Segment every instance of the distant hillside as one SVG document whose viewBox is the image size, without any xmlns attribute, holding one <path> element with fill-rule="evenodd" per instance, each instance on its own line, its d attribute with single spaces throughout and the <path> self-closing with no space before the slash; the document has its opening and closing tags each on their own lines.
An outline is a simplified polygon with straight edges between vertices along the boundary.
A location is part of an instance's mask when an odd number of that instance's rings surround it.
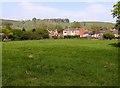
<svg viewBox="0 0 120 88">
<path fill-rule="evenodd" d="M 0 19 L 1 22 L 2 20 L 2 24 L 0 24 L 0 25 L 4 26 L 4 25 L 8 24 L 13 28 L 18 29 L 22 29 L 23 27 L 27 30 L 30 30 L 34 28 L 43 27 L 43 26 L 48 28 L 50 30 L 60 29 L 64 29 L 70 27 L 75 23 L 73 22 L 69 22 L 69 19 L 42 19 L 44 20 L 39 19 L 25 20 L 24 21 L 12 20 Z M 80 28 L 91 29 L 91 27 L 97 25 L 95 26 L 99 26 L 103 28 L 109 28 L 107 29 L 112 28 L 113 28 L 115 24 L 114 23 L 106 22 L 94 22 L 90 21 L 92 22 L 79 22 L 79 23 L 81 26 L 82 27 Z"/>
<path fill-rule="evenodd" d="M 11 23 L 18 22 L 20 21 L 14 20 L 10 20 L 4 19 L 0 19 L 0 22 L 4 23 L 2 24 L 7 23 Z"/>
<path fill-rule="evenodd" d="M 81 25 L 84 27 L 89 29 L 91 26 L 95 25 L 103 27 L 107 27 L 112 28 L 116 25 L 115 24 L 110 22 L 98 22 L 92 21 L 94 22 L 90 21 L 92 22 L 81 22 Z"/>
</svg>

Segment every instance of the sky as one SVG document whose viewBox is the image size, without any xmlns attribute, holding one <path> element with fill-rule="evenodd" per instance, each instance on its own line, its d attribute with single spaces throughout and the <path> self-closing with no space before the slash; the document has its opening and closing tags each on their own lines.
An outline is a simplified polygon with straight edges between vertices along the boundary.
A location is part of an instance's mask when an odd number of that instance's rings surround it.
<svg viewBox="0 0 120 88">
<path fill-rule="evenodd" d="M 0 18 L 4 19 L 21 20 L 30 20 L 34 17 L 39 18 L 37 19 L 58 18 L 67 18 L 71 20 L 69 21 L 98 21 L 111 22 L 115 22 L 115 18 L 114 20 L 111 14 L 111 12 L 113 5 L 118 1 L 104 2 L 95 2 L 92 0 L 90 2 L 90 0 L 87 2 L 83 2 L 85 1 L 79 2 L 38 2 L 30 1 L 32 2 L 26 1 L 27 2 L 18 1 L 20 2 L 15 1 L 11 2 L 5 1 L 7 2 L 2 2 L 2 9 L 1 13 Z"/>
</svg>

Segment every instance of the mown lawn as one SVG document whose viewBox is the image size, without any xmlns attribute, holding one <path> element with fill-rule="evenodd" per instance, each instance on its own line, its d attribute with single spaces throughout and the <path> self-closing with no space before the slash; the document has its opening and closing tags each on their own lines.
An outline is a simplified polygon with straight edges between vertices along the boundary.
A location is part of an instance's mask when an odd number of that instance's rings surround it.
<svg viewBox="0 0 120 88">
<path fill-rule="evenodd" d="M 113 46 L 115 45 L 113 44 L 118 42 L 115 40 L 91 40 L 71 39 L 66 40 L 62 39 L 64 40 L 37 40 L 25 41 L 21 41 L 3 42 L 2 45 L 2 69 L 3 67 L 2 80 L 3 86 L 102 86 L 116 86 L 118 83 L 118 47 Z"/>
</svg>

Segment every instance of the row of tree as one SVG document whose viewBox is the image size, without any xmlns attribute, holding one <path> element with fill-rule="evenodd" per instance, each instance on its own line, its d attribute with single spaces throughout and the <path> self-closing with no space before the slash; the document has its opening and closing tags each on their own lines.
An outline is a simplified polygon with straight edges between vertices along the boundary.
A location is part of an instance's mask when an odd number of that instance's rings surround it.
<svg viewBox="0 0 120 88">
<path fill-rule="evenodd" d="M 27 31 L 23 28 L 22 30 L 18 29 L 13 29 L 9 28 L 11 29 L 6 28 L 2 28 L 2 32 L 5 34 L 2 36 L 3 41 L 5 39 L 9 40 L 7 39 L 16 40 L 35 40 L 44 39 L 48 39 L 49 38 L 49 34 L 48 30 L 44 29 L 45 28 L 41 29 L 42 28 L 34 29 L 30 30 L 32 31 Z M 110 40 L 115 38 L 115 36 L 111 33 L 104 33 L 103 35 L 103 39 L 110 39 Z M 78 36 L 66 36 L 63 38 L 81 38 Z M 58 36 L 54 36 L 54 39 L 58 39 Z"/>
<path fill-rule="evenodd" d="M 2 32 L 5 34 L 2 36 L 2 40 L 5 39 L 9 40 L 7 39 L 15 40 L 36 40 L 49 38 L 49 34 L 48 30 L 44 29 L 39 29 L 41 28 L 35 29 L 30 30 L 32 31 L 27 31 L 23 28 L 22 30 L 18 29 L 14 29 L 2 28 Z"/>
<path fill-rule="evenodd" d="M 43 19 L 43 21 L 51 22 L 64 23 L 69 23 L 70 22 L 69 19 L 65 18 L 67 19 L 63 19 L 57 18 L 59 19 Z"/>
</svg>

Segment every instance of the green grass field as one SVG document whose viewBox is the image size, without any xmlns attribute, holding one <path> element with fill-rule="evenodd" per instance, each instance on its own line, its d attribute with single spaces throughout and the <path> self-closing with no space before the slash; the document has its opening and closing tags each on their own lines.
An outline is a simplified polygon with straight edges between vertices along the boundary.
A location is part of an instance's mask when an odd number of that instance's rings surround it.
<svg viewBox="0 0 120 88">
<path fill-rule="evenodd" d="M 114 86 L 118 85 L 118 48 L 114 46 L 115 45 L 113 44 L 118 42 L 115 40 L 91 40 L 73 39 L 63 40 L 65 39 L 61 40 L 39 40 L 21 41 L 3 42 L 2 45 L 2 54 L 3 52 L 2 59 L 2 65 L 3 69 L 2 78 L 2 82 L 3 86 Z"/>
<path fill-rule="evenodd" d="M 0 88 L 2 85 L 2 43 L 0 41 Z"/>
</svg>

